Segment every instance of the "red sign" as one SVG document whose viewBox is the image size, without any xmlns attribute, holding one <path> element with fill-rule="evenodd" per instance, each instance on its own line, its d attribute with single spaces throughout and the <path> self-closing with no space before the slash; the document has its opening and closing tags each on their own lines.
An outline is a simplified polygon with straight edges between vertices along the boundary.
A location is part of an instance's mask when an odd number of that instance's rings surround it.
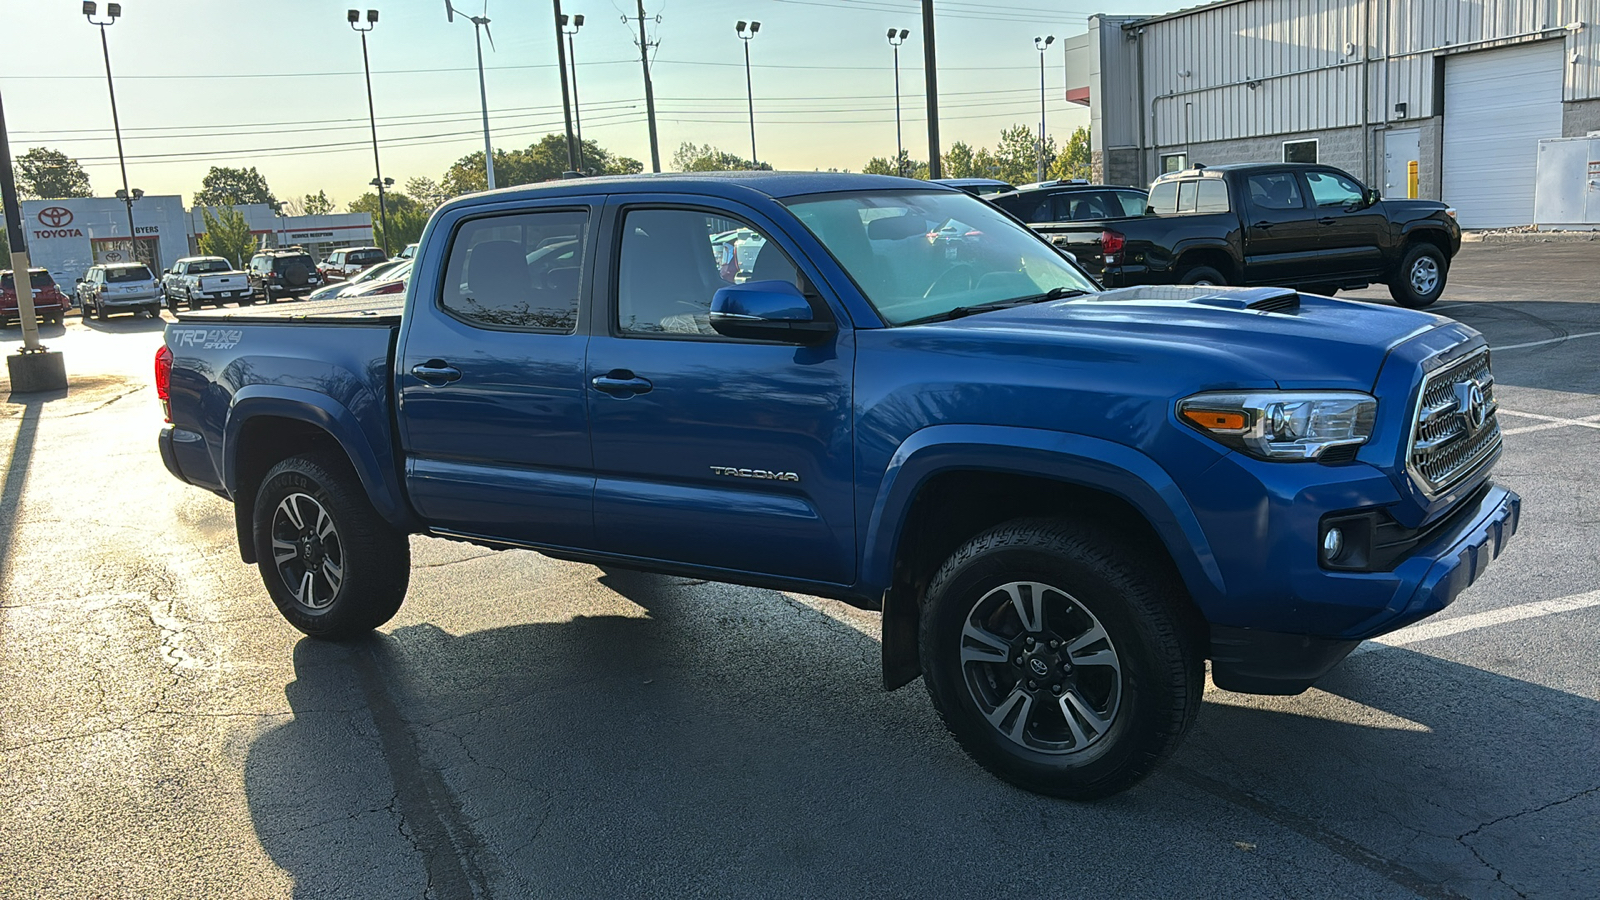
<svg viewBox="0 0 1600 900">
<path fill-rule="evenodd" d="M 37 217 L 41 224 L 53 228 L 61 228 L 70 224 L 73 220 L 73 215 L 71 211 L 63 207 L 56 206 L 42 209 L 37 213 Z"/>
</svg>

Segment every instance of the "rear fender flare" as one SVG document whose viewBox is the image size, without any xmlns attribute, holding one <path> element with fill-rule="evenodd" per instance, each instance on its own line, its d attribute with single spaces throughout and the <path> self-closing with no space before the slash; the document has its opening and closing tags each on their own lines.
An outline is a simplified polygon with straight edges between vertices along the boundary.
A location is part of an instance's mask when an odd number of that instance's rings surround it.
<svg viewBox="0 0 1600 900">
<path fill-rule="evenodd" d="M 252 419 L 267 416 L 300 421 L 325 431 L 344 451 L 376 510 L 390 525 L 405 531 L 415 530 L 415 521 L 400 485 L 397 465 L 391 448 L 378 436 L 370 435 L 355 414 L 329 396 L 307 389 L 273 385 L 250 385 L 241 389 L 234 395 L 223 437 L 224 484 L 230 495 L 238 497 L 238 474 L 239 438 L 244 428 Z"/>
</svg>

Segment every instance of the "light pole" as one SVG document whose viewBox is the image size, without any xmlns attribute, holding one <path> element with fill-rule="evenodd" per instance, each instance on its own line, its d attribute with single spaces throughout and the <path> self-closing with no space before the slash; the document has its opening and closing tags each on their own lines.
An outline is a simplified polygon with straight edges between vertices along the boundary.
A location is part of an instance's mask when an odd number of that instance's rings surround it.
<svg viewBox="0 0 1600 900">
<path fill-rule="evenodd" d="M 887 32 L 887 39 L 893 49 L 894 61 L 894 73 L 897 151 L 896 166 L 898 174 L 904 177 L 905 173 L 903 164 L 904 156 L 902 139 L 901 122 L 900 80 L 898 62 L 898 48 L 905 41 L 909 34 L 908 30 L 890 28 Z"/>
<path fill-rule="evenodd" d="M 736 23 L 736 32 L 744 44 L 744 52 L 747 81 L 747 100 L 749 108 L 752 154 L 751 160 L 752 168 L 758 167 L 755 136 L 755 125 L 753 111 L 753 90 L 752 86 L 749 50 L 749 43 L 759 31 L 761 23 L 757 21 L 748 22 L 748 32 L 746 22 L 741 20 Z"/>
<path fill-rule="evenodd" d="M 1035 38 L 1036 48 L 1039 52 L 1040 72 L 1041 116 L 1040 127 L 1038 139 L 1038 181 L 1043 182 L 1046 174 L 1045 165 L 1045 120 L 1046 98 L 1045 73 L 1045 52 L 1055 39 L 1053 35 Z"/>
<path fill-rule="evenodd" d="M 365 27 L 362 27 L 360 11 L 351 8 L 347 13 L 347 20 L 351 27 L 361 35 L 363 57 L 376 177 L 370 183 L 376 187 L 380 208 L 380 218 L 383 233 L 382 242 L 385 255 L 389 254 L 388 236 L 389 232 L 386 213 L 385 186 L 394 182 L 391 178 L 386 182 L 382 176 L 370 73 L 370 66 L 366 36 L 375 26 L 379 18 L 379 12 L 373 8 L 366 11 Z"/>
<path fill-rule="evenodd" d="M 483 34 L 487 33 L 493 50 L 494 44 L 489 28 L 490 20 L 485 16 L 465 16 L 474 25 L 477 56 L 477 63 L 480 85 L 480 96 L 485 149 L 486 182 L 488 189 L 493 190 L 496 185 L 487 107 L 486 88 L 482 51 L 481 47 Z M 449 0 L 445 0 L 447 22 L 453 22 L 456 12 Z"/>
<path fill-rule="evenodd" d="M 133 203 L 143 192 L 130 190 L 129 186 L 111 69 L 106 31 L 121 15 L 120 3 L 108 3 L 104 22 L 97 19 L 97 3 L 92 0 L 85 0 L 82 5 L 82 11 L 88 22 L 100 28 L 106 72 L 123 189 L 116 195 L 126 203 L 129 229 L 130 259 L 137 260 L 138 256 L 136 234 L 133 213 Z"/>
<path fill-rule="evenodd" d="M 578 74 L 573 37 L 583 25 L 585 18 L 583 14 L 575 14 L 570 19 L 571 27 L 568 31 L 569 17 L 564 14 L 560 17 L 561 31 L 567 36 L 568 56 L 572 72 L 571 77 L 573 114 L 577 140 L 577 171 L 584 172 L 583 146 L 581 130 L 581 111 L 578 92 Z"/>
</svg>

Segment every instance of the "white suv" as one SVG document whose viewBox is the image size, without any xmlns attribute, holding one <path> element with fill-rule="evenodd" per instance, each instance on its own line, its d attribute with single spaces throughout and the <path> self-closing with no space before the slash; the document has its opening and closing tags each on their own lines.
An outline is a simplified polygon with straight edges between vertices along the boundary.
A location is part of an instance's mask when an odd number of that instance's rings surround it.
<svg viewBox="0 0 1600 900">
<path fill-rule="evenodd" d="M 87 318 L 92 313 L 101 321 L 114 313 L 127 312 L 135 314 L 146 313 L 152 318 L 159 317 L 161 304 L 160 288 L 155 276 L 144 262 L 94 265 L 75 286 L 83 316 Z"/>
</svg>

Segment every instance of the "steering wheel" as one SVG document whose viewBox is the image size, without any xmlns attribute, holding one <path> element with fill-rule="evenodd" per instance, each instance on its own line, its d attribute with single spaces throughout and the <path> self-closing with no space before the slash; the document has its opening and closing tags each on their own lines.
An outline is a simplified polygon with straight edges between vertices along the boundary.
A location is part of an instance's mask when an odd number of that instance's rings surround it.
<svg viewBox="0 0 1600 900">
<path fill-rule="evenodd" d="M 924 299 L 938 295 L 952 293 L 959 290 L 971 290 L 975 285 L 977 278 L 977 267 L 970 263 L 957 263 L 940 274 L 922 295 Z M 959 283 L 964 278 L 965 284 Z"/>
</svg>

